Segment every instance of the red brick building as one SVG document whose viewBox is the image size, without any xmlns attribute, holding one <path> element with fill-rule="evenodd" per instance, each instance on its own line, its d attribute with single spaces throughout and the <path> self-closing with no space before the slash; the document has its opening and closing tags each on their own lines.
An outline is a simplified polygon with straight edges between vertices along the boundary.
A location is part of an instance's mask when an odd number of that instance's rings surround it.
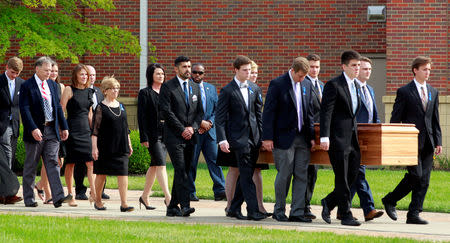
<svg viewBox="0 0 450 243">
<path fill-rule="evenodd" d="M 364 0 L 359 1 L 341 0 L 328 1 L 262 0 L 244 1 L 228 0 L 217 1 L 207 0 L 190 1 L 172 0 L 148 1 L 148 41 L 156 46 L 156 52 L 147 54 L 153 55 L 165 66 L 168 79 L 173 77 L 173 60 L 179 55 L 189 56 L 193 62 L 205 63 L 207 74 L 206 79 L 217 86 L 218 90 L 233 78 L 232 62 L 237 55 L 247 55 L 260 66 L 259 84 L 266 90 L 270 80 L 287 71 L 293 59 L 298 56 L 305 56 L 310 53 L 317 53 L 322 57 L 320 79 L 325 81 L 342 72 L 338 61 L 342 50 L 353 49 L 378 61 L 374 64 L 373 83 L 375 87 L 379 106 L 383 111 L 382 99 L 386 105 L 386 117 L 388 119 L 396 89 L 412 79 L 410 67 L 411 60 L 418 55 L 430 56 L 433 60 L 430 83 L 440 91 L 441 99 L 441 124 L 445 134 L 444 143 L 448 144 L 450 117 L 449 50 L 450 42 L 448 37 L 450 5 L 447 0 Z M 140 65 L 139 57 L 112 54 L 111 56 L 82 56 L 79 61 L 96 66 L 98 79 L 106 75 L 114 74 L 122 83 L 121 96 L 135 98 L 140 87 L 139 76 Z M 118 26 L 123 29 L 130 30 L 138 37 L 140 32 L 140 0 L 116 0 L 116 10 L 110 12 L 85 10 L 86 17 L 95 23 Z M 369 5 L 381 5 L 386 7 L 386 22 L 367 22 L 367 9 Z M 68 81 L 73 64 L 65 63 L 61 65 L 63 80 Z M 29 77 L 32 72 L 27 65 L 21 77 Z M 11 55 L 16 51 L 13 47 Z"/>
</svg>

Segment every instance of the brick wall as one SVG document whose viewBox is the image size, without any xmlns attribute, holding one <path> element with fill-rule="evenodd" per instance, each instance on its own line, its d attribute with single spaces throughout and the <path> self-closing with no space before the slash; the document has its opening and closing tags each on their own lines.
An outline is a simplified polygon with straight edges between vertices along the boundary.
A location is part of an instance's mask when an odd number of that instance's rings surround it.
<svg viewBox="0 0 450 243">
<path fill-rule="evenodd" d="M 343 50 L 352 48 L 364 53 L 385 53 L 385 23 L 367 23 L 366 19 L 367 5 L 384 5 L 385 1 L 278 1 L 181 1 L 153 1 L 149 6 L 149 39 L 157 48 L 156 52 L 158 61 L 164 65 L 169 78 L 173 77 L 173 60 L 179 55 L 183 54 L 189 56 L 193 62 L 201 62 L 206 65 L 207 79 L 221 88 L 233 78 L 232 62 L 237 54 L 247 55 L 260 66 L 260 73 L 259 82 L 265 91 L 270 80 L 287 71 L 294 58 L 298 56 L 305 56 L 309 53 L 315 52 L 321 55 L 322 61 L 321 79 L 327 80 L 340 72 L 339 59 L 340 54 Z"/>
<path fill-rule="evenodd" d="M 387 0 L 387 7 L 386 37 L 387 75 L 387 83 L 386 87 L 388 93 L 395 95 L 397 88 L 412 80 L 413 76 L 410 67 L 413 58 L 419 55 L 430 56 L 433 61 L 431 75 L 429 83 L 439 90 L 441 95 L 450 95 L 449 73 L 450 61 L 449 52 L 450 43 L 448 38 L 449 18 L 449 11 L 448 0 L 423 1 L 417 0 L 413 1 L 407 0 Z"/>
</svg>

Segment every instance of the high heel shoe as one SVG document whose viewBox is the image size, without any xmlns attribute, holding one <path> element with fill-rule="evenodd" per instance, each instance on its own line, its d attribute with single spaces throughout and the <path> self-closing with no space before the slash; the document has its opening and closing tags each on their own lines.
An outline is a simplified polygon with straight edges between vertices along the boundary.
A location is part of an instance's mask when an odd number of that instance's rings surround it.
<svg viewBox="0 0 450 243">
<path fill-rule="evenodd" d="M 35 188 L 37 192 L 38 197 L 42 200 L 44 201 L 44 191 L 43 189 L 39 189 L 37 185 L 35 185 Z"/>
<path fill-rule="evenodd" d="M 106 207 L 105 206 L 99 207 L 95 204 L 97 203 L 94 203 L 94 208 L 97 210 L 106 210 Z"/>
<path fill-rule="evenodd" d="M 134 211 L 134 207 L 128 206 L 130 207 L 124 207 L 120 206 L 120 211 L 123 212 L 129 212 Z"/>
<path fill-rule="evenodd" d="M 143 204 L 145 206 L 146 210 L 152 210 L 156 209 L 156 208 L 145 204 L 145 203 L 142 198 L 141 196 L 139 199 L 139 206 L 141 210 L 141 204 Z M 121 209 L 122 211 L 122 206 Z"/>
</svg>

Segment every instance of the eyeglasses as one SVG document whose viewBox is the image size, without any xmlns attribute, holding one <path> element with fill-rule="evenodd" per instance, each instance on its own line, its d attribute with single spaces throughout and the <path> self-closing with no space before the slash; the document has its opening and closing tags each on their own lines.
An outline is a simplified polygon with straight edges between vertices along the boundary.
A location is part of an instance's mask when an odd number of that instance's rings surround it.
<svg viewBox="0 0 450 243">
<path fill-rule="evenodd" d="M 193 74 L 197 74 L 202 75 L 205 73 L 201 71 L 192 71 Z"/>
<path fill-rule="evenodd" d="M 109 88 L 107 89 L 114 90 L 120 91 L 119 90 L 121 89 L 119 88 L 113 87 L 115 88 Z"/>
</svg>

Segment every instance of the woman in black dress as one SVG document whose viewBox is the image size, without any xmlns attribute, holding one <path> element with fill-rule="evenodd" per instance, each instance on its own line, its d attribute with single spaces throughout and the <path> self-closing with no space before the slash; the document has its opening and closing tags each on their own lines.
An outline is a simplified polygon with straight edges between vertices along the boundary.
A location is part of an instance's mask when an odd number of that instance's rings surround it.
<svg viewBox="0 0 450 243">
<path fill-rule="evenodd" d="M 101 83 L 101 88 L 104 94 L 105 99 L 97 106 L 94 117 L 92 136 L 92 153 L 94 160 L 94 172 L 96 175 L 95 181 L 96 195 L 94 207 L 98 210 L 106 210 L 101 197 L 103 188 L 107 175 L 113 175 L 118 177 L 118 185 L 121 202 L 120 212 L 129 212 L 135 209 L 127 205 L 128 171 L 129 158 L 133 151 L 129 134 L 126 111 L 123 105 L 116 100 L 118 96 L 120 88 L 119 82 L 113 77 L 105 77 Z"/>
<path fill-rule="evenodd" d="M 140 205 L 143 204 L 147 210 L 154 209 L 154 207 L 149 206 L 148 199 L 156 176 L 165 196 L 165 203 L 167 206 L 171 199 L 171 195 L 168 186 L 168 179 L 166 169 L 166 157 L 167 151 L 162 139 L 162 132 L 163 124 L 159 117 L 159 112 L 158 108 L 159 102 L 159 91 L 165 79 L 165 75 L 163 67 L 159 64 L 150 64 L 147 68 L 146 74 L 147 82 L 147 87 L 141 90 L 140 90 L 138 98 L 138 119 L 140 135 L 140 141 L 142 145 L 148 148 L 151 158 L 150 166 L 146 174 L 146 179 L 143 193 L 139 200 Z"/>
<path fill-rule="evenodd" d="M 73 175 L 75 163 L 86 163 L 87 169 L 87 175 L 90 186 L 90 202 L 92 202 L 95 196 L 92 152 L 91 139 L 90 139 L 92 119 L 92 107 L 93 103 L 92 98 L 93 94 L 93 90 L 89 88 L 90 84 L 89 79 L 89 73 L 87 67 L 82 64 L 78 64 L 72 72 L 72 85 L 65 88 L 64 92 L 61 99 L 61 104 L 64 111 L 67 110 L 67 120 L 69 128 L 69 136 L 66 145 L 67 153 L 66 158 L 65 177 L 68 193 L 73 195 Z M 70 206 L 77 206 L 74 197 L 69 203 Z"/>
</svg>

